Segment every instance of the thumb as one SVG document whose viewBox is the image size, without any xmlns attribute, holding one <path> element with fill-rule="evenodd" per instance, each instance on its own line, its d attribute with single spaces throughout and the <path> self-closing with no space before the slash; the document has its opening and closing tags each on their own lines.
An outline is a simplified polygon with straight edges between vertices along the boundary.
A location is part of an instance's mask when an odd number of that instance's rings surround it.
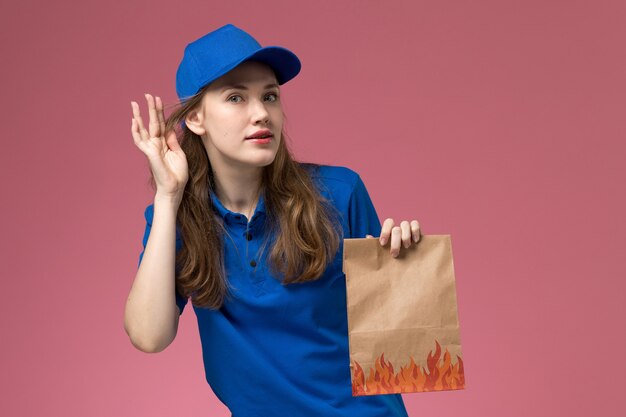
<svg viewBox="0 0 626 417">
<path fill-rule="evenodd" d="M 181 150 L 181 148 L 177 139 L 175 131 L 171 130 L 167 136 L 166 141 L 168 148 L 172 150 L 172 151 L 176 151 Z"/>
</svg>

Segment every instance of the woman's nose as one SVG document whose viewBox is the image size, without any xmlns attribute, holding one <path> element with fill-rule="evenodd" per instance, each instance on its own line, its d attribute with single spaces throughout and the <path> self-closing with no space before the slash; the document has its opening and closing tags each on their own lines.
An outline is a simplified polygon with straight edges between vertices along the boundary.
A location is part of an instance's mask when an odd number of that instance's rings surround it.
<svg viewBox="0 0 626 417">
<path fill-rule="evenodd" d="M 269 119 L 269 113 L 266 108 L 264 104 L 264 103 L 255 100 L 253 103 L 253 107 L 254 107 L 252 112 L 253 114 L 254 122 L 260 122 L 267 123 Z"/>
</svg>

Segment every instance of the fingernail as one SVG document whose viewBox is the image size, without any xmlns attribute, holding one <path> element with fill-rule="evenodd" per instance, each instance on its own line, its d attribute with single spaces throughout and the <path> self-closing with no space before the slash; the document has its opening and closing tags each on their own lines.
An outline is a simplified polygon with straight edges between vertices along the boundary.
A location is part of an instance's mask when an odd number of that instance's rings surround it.
<svg viewBox="0 0 626 417">
<path fill-rule="evenodd" d="M 382 237 L 381 236 L 380 241 L 381 245 L 385 245 L 386 243 L 386 238 Z"/>
</svg>

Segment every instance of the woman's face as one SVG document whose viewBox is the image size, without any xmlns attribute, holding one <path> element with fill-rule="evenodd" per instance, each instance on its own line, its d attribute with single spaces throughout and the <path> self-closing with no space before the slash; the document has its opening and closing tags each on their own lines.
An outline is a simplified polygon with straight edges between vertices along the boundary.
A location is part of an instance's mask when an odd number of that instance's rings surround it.
<svg viewBox="0 0 626 417">
<path fill-rule="evenodd" d="M 213 169 L 221 167 L 239 168 L 262 167 L 272 163 L 276 155 L 280 143 L 284 117 L 280 99 L 280 90 L 273 70 L 261 62 L 247 61 L 211 83 L 207 89 L 201 103 L 200 108 L 188 115 L 186 121 L 188 127 L 202 138 Z M 255 141 L 247 138 L 261 130 L 267 130 L 274 136 L 267 141 Z"/>
</svg>

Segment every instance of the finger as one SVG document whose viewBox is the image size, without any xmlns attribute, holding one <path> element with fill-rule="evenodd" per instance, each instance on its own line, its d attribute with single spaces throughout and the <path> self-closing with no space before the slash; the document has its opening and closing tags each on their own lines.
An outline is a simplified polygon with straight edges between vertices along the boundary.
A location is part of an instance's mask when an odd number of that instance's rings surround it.
<svg viewBox="0 0 626 417">
<path fill-rule="evenodd" d="M 177 151 L 181 150 L 181 149 L 180 145 L 177 139 L 175 131 L 170 131 L 166 139 L 167 147 L 173 151 Z"/>
<path fill-rule="evenodd" d="M 149 154 L 146 147 L 146 139 L 143 138 L 139 130 L 138 124 L 136 119 L 134 118 L 133 117 L 131 124 L 131 132 L 133 139 L 134 142 L 137 147 L 148 156 Z"/>
<path fill-rule="evenodd" d="M 135 144 L 138 146 L 141 141 L 141 137 L 138 129 L 138 125 L 136 119 L 132 117 L 131 126 L 131 134 L 133 138 Z"/>
<path fill-rule="evenodd" d="M 394 225 L 394 223 L 393 219 L 389 218 L 387 218 L 383 223 L 381 231 L 380 242 L 383 247 L 390 239 L 391 235 L 391 231 Z"/>
<path fill-rule="evenodd" d="M 396 226 L 392 228 L 391 235 L 391 247 L 390 252 L 393 257 L 397 257 L 399 255 L 400 251 L 402 232 L 402 231 L 401 227 L 397 226 Z"/>
<path fill-rule="evenodd" d="M 137 123 L 137 128 L 141 138 L 142 139 L 144 140 L 149 138 L 149 135 L 144 126 L 143 123 L 140 113 L 138 104 L 135 102 L 131 102 L 131 104 L 133 111 L 133 115 Z"/>
<path fill-rule="evenodd" d="M 367 233 L 366 238 L 374 238 L 374 236 L 368 234 Z"/>
<path fill-rule="evenodd" d="M 402 221 L 400 225 L 401 229 L 401 237 L 402 243 L 405 248 L 408 248 L 411 244 L 412 237 L 411 236 L 411 232 L 410 223 L 407 221 Z"/>
<path fill-rule="evenodd" d="M 160 127 L 160 131 L 161 135 L 165 135 L 165 121 L 163 109 L 163 104 L 161 98 L 157 96 L 156 99 L 156 108 Z"/>
<path fill-rule="evenodd" d="M 417 243 L 421 238 L 421 231 L 418 220 L 414 220 L 412 221 L 411 222 L 411 229 L 413 240 L 413 241 Z"/>
<path fill-rule="evenodd" d="M 150 137 L 160 137 L 160 126 L 154 99 L 150 94 L 145 94 L 146 99 L 148 103 L 149 119 L 149 131 Z"/>
</svg>

